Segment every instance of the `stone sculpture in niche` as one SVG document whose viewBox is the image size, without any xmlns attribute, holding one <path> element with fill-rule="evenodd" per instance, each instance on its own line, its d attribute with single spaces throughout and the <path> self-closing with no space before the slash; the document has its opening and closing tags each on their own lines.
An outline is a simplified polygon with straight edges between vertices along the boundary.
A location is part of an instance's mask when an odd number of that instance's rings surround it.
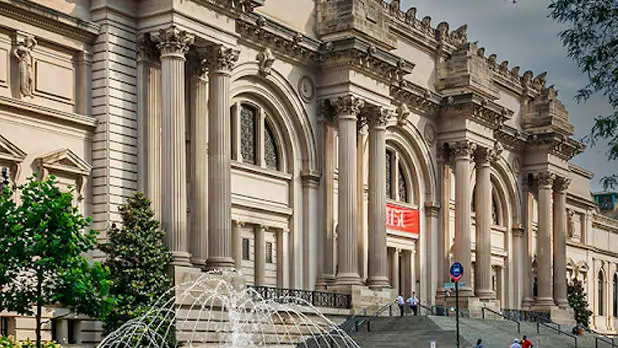
<svg viewBox="0 0 618 348">
<path fill-rule="evenodd" d="M 13 54 L 18 59 L 19 81 L 19 90 L 22 97 L 33 97 L 34 89 L 33 63 L 32 52 L 37 43 L 37 42 L 33 36 L 25 36 L 22 41 L 17 43 L 17 46 L 14 50 Z"/>
</svg>

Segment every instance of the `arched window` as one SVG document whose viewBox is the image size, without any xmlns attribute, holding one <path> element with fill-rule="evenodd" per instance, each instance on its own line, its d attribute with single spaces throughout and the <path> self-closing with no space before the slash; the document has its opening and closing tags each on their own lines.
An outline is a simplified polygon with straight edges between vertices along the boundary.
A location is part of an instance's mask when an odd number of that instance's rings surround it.
<svg viewBox="0 0 618 348">
<path fill-rule="evenodd" d="M 499 209 L 497 200 L 492 194 L 492 224 L 495 225 L 499 225 Z"/>
<path fill-rule="evenodd" d="M 614 274 L 614 291 L 613 296 L 614 300 L 613 309 L 614 318 L 618 317 L 618 274 Z"/>
<path fill-rule="evenodd" d="M 232 158 L 244 163 L 260 166 L 275 170 L 283 170 L 281 160 L 281 151 L 277 139 L 277 134 L 268 116 L 263 109 L 252 104 L 240 103 L 232 107 Z"/>
<path fill-rule="evenodd" d="M 598 283 L 597 288 L 598 286 L 597 303 L 597 314 L 600 316 L 604 315 L 604 300 L 603 302 L 604 296 L 604 279 L 603 272 L 599 270 L 598 277 Z"/>
<path fill-rule="evenodd" d="M 410 192 L 409 181 L 406 168 L 399 153 L 391 148 L 386 151 L 386 190 L 387 198 L 403 202 L 410 202 Z"/>
</svg>

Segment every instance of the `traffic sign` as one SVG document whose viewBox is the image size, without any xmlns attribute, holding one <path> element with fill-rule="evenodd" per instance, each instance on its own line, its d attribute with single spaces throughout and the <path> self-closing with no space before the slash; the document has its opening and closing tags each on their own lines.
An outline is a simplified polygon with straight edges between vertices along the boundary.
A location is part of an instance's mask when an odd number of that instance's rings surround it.
<svg viewBox="0 0 618 348">
<path fill-rule="evenodd" d="M 447 282 L 443 284 L 444 289 L 448 290 L 456 288 L 455 287 L 455 283 L 453 282 Z M 463 281 L 458 282 L 458 283 L 460 287 L 465 287 L 467 282 Z"/>
<path fill-rule="evenodd" d="M 464 268 L 463 267 L 459 262 L 456 262 L 451 265 L 450 270 L 450 275 L 451 279 L 455 282 L 458 282 L 462 277 L 464 272 Z"/>
</svg>

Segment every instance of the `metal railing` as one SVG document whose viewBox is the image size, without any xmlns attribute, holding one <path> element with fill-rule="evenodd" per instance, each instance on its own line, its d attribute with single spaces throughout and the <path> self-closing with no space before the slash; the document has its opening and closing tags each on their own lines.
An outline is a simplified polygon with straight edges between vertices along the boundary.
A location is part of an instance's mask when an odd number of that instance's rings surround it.
<svg viewBox="0 0 618 348">
<path fill-rule="evenodd" d="M 595 348 L 599 348 L 599 342 L 605 343 L 609 345 L 613 348 L 616 347 L 618 347 L 614 342 L 614 338 L 611 338 L 603 335 L 599 335 L 595 334 Z"/>
<path fill-rule="evenodd" d="M 262 286 L 247 286 L 252 289 L 265 300 L 272 300 L 278 302 L 288 302 L 292 298 L 302 299 L 313 306 L 317 307 L 321 307 L 341 309 L 351 309 L 351 295 L 327 292 L 291 289 Z"/>
<path fill-rule="evenodd" d="M 482 310 L 482 319 L 485 320 L 486 316 L 486 311 L 492 313 L 512 322 L 516 323 L 517 327 L 517 331 L 519 335 L 521 332 L 521 325 L 519 321 L 511 318 L 499 312 L 486 307 L 482 307 L 481 312 Z"/>
<path fill-rule="evenodd" d="M 546 323 L 553 323 L 550 318 L 549 313 L 524 310 L 512 309 L 501 309 L 503 315 L 518 321 L 535 322 L 540 321 Z"/>
<path fill-rule="evenodd" d="M 393 314 L 392 307 L 395 303 L 395 301 L 391 301 L 382 307 L 377 311 L 376 311 L 374 315 L 360 319 L 355 321 L 355 329 L 358 333 L 362 327 L 365 323 L 367 327 L 367 331 L 370 332 L 371 330 L 371 321 L 374 319 L 378 318 L 383 313 L 387 310 L 388 310 L 388 316 L 392 316 Z"/>
<path fill-rule="evenodd" d="M 540 327 L 543 326 L 550 329 L 554 331 L 560 335 L 561 334 L 565 335 L 574 339 L 574 342 L 575 348 L 579 347 L 578 346 L 578 338 L 577 336 L 550 325 L 547 324 L 549 323 L 544 323 L 540 321 L 536 321 L 536 325 L 537 333 L 538 335 L 540 332 Z M 551 322 L 554 324 L 556 323 Z"/>
</svg>

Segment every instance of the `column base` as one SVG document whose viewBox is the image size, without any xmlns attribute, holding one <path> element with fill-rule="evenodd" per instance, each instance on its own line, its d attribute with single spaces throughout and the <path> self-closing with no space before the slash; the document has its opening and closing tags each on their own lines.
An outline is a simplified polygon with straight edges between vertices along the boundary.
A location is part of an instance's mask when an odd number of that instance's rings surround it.
<svg viewBox="0 0 618 348">
<path fill-rule="evenodd" d="M 192 256 L 190 261 L 193 266 L 200 269 L 204 268 L 205 264 L 206 264 L 206 260 L 202 258 L 193 257 Z"/>
<path fill-rule="evenodd" d="M 534 304 L 534 300 L 533 298 L 525 297 L 522 301 L 521 307 L 523 307 L 520 309 L 531 309 Z"/>
<path fill-rule="evenodd" d="M 337 286 L 362 285 L 362 283 L 360 277 L 358 273 L 341 273 L 336 276 L 335 285 Z"/>
<path fill-rule="evenodd" d="M 569 309 L 570 307 L 567 299 L 556 299 L 555 302 L 557 306 L 561 309 Z"/>
<path fill-rule="evenodd" d="M 318 279 L 315 286 L 317 291 L 318 290 L 327 290 L 329 286 L 335 282 L 335 276 L 332 274 L 321 274 L 318 278 Z"/>
<path fill-rule="evenodd" d="M 218 270 L 229 269 L 236 269 L 235 261 L 230 257 L 209 257 L 206 262 L 204 269 L 206 271 Z"/>
<path fill-rule="evenodd" d="M 191 258 L 191 254 L 190 254 L 186 252 L 180 252 L 174 251 L 173 253 L 172 251 L 173 258 L 172 265 L 175 266 L 188 267 L 192 267 Z"/>
<path fill-rule="evenodd" d="M 367 280 L 367 284 L 370 289 L 374 290 L 389 289 L 391 288 L 390 283 L 388 278 L 384 276 L 375 276 L 377 277 L 372 277 Z"/>
<path fill-rule="evenodd" d="M 547 312 L 552 308 L 556 306 L 555 305 L 553 298 L 549 297 L 546 298 L 538 297 L 537 296 L 536 300 L 532 306 L 532 310 L 536 311 Z"/>
<path fill-rule="evenodd" d="M 489 289 L 479 289 L 475 291 L 475 296 L 477 297 L 482 301 L 495 301 L 496 299 L 496 295 L 494 291 Z"/>
</svg>

